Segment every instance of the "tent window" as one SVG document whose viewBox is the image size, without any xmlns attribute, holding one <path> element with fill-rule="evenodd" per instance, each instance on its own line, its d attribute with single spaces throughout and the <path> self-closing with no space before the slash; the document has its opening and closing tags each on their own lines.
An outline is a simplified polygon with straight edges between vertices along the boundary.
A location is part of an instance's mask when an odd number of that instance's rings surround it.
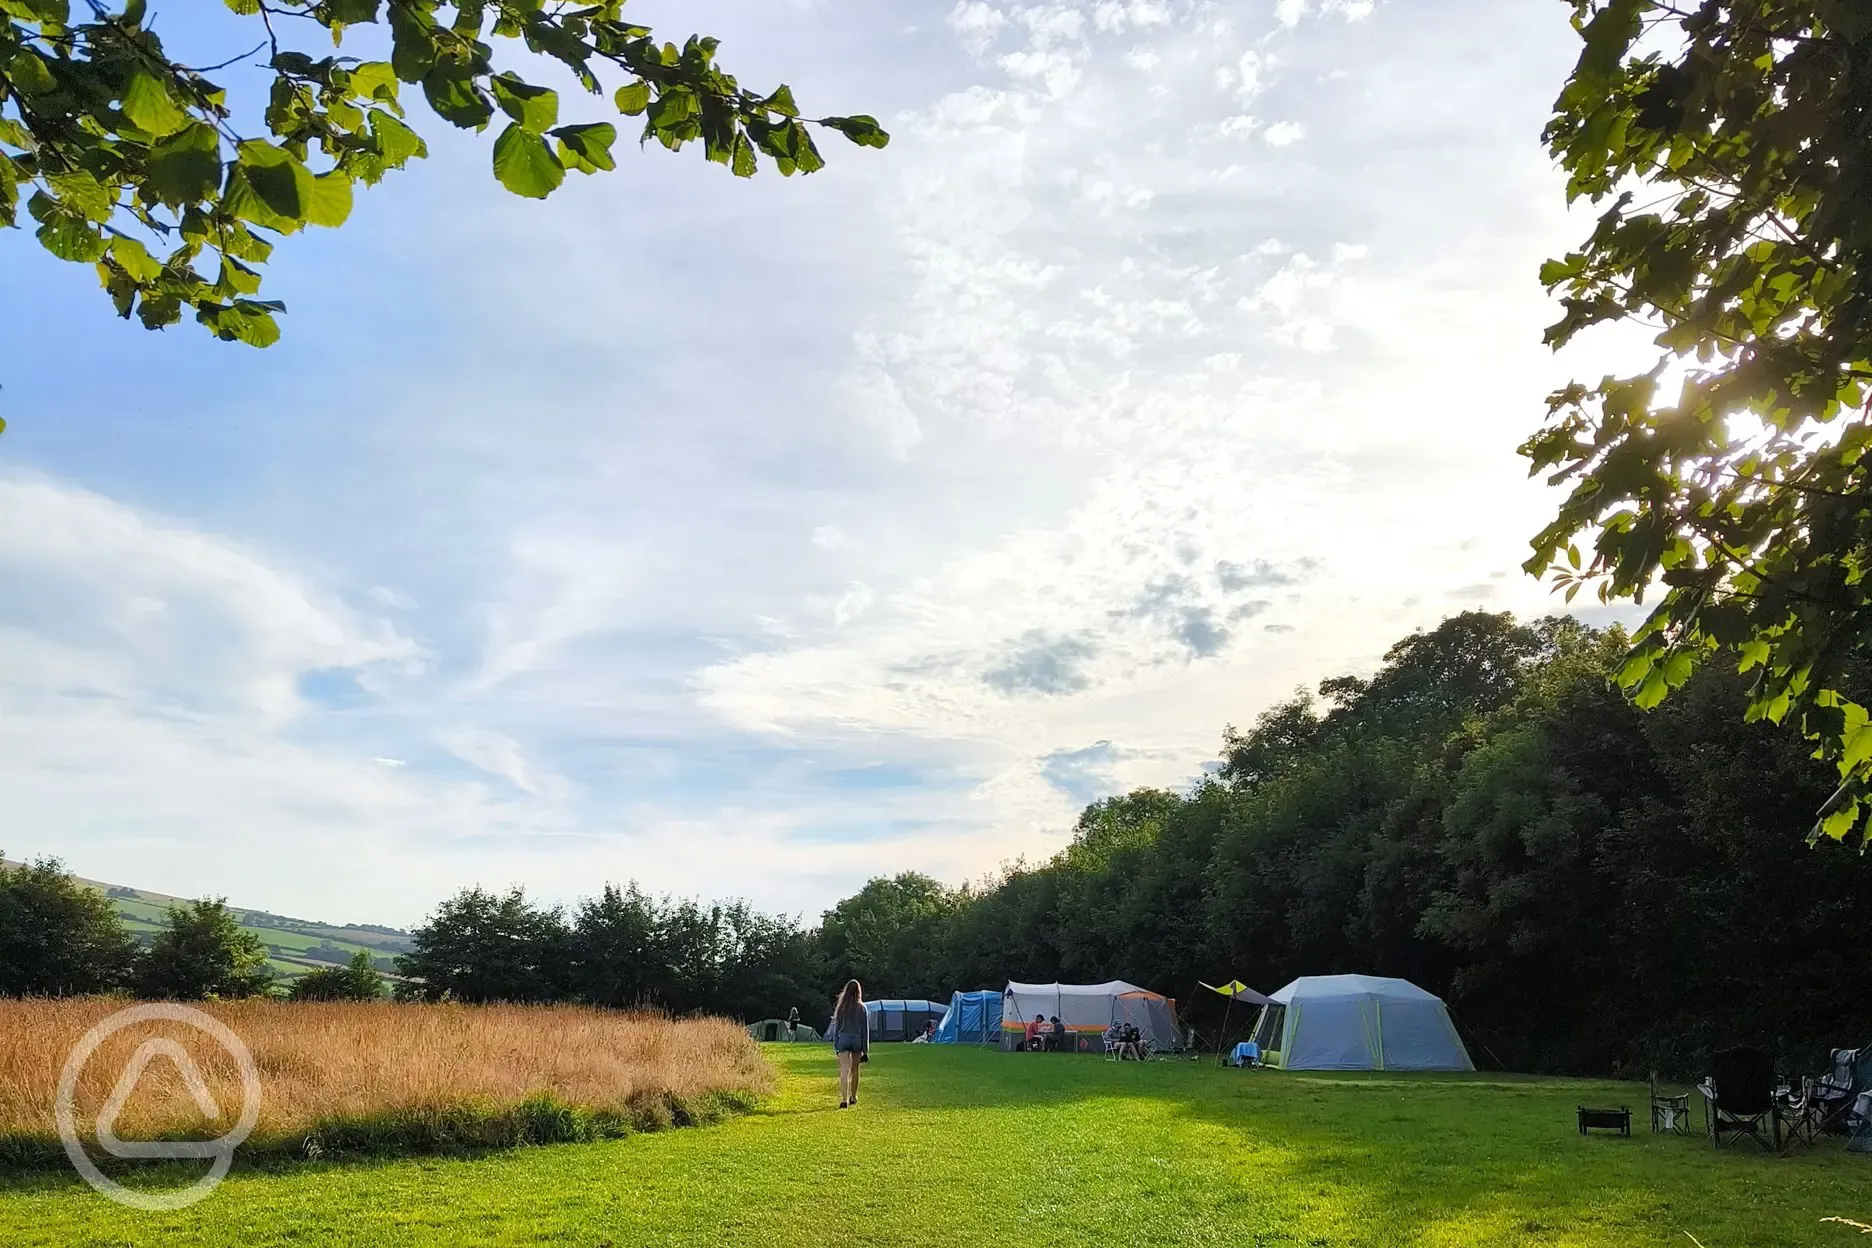
<svg viewBox="0 0 1872 1248">
<path fill-rule="evenodd" d="M 1270 1050 L 1278 1050 L 1284 1025 L 1285 1006 L 1271 1003 L 1264 1010 L 1254 1033 L 1253 1040 L 1264 1053 Z"/>
</svg>

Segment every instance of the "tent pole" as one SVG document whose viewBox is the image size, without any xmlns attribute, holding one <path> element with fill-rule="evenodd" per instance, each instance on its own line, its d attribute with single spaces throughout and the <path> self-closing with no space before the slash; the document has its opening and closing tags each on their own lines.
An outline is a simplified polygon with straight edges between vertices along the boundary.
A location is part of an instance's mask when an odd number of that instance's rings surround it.
<svg viewBox="0 0 1872 1248">
<path fill-rule="evenodd" d="M 1225 999 L 1225 1013 L 1221 1033 L 1218 1038 L 1218 1067 L 1223 1066 L 1225 1062 L 1227 1039 L 1227 1024 L 1232 1011 L 1233 995 L 1228 995 Z"/>
</svg>

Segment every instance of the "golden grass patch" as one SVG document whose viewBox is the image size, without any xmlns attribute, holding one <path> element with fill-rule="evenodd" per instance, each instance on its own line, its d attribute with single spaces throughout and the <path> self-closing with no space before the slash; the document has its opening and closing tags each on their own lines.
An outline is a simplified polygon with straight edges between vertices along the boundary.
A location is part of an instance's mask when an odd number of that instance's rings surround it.
<svg viewBox="0 0 1872 1248">
<path fill-rule="evenodd" d="M 720 1019 L 672 1019 L 570 1006 L 484 1006 L 246 1001 L 207 1003 L 200 1008 L 232 1029 L 251 1051 L 261 1084 L 260 1116 L 249 1149 L 319 1153 L 337 1150 L 410 1151 L 433 1147 L 511 1144 L 612 1135 L 709 1116 L 771 1091 L 773 1074 L 742 1027 Z M 211 1138 L 227 1131 L 241 1112 L 241 1079 L 236 1061 L 205 1033 L 180 1023 L 155 1021 L 131 1025 L 105 1040 L 86 1064 L 75 1093 L 76 1119 L 86 1137 L 137 1049 L 150 1039 L 173 1039 L 191 1057 L 221 1112 L 207 1121 L 172 1060 L 152 1059 L 116 1122 L 121 1139 Z M 131 1003 L 105 998 L 0 1001 L 0 1155 L 19 1159 L 58 1150 L 54 1114 L 56 1091 L 67 1057 L 88 1029 Z"/>
</svg>

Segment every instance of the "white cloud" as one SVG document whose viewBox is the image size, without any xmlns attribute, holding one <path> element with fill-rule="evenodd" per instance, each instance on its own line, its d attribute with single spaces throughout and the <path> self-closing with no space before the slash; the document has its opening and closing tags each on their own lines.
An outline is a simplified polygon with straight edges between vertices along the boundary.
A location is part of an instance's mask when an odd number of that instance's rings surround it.
<svg viewBox="0 0 1872 1248">
<path fill-rule="evenodd" d="M 1292 121 L 1282 121 L 1268 127 L 1263 136 L 1266 142 L 1272 147 L 1287 147 L 1303 138 L 1304 128 L 1300 123 Z"/>
<path fill-rule="evenodd" d="M 1300 683 L 1358 666 L 1480 585 L 1492 606 L 1540 609 L 1548 599 L 1511 573 L 1544 505 L 1512 452 L 1560 371 L 1538 344 L 1549 309 L 1527 275 L 1575 232 L 1536 135 L 1567 56 L 1564 14 L 1470 0 L 1410 9 L 1335 2 L 1235 8 L 1144 0 L 918 1 L 915 13 L 730 2 L 710 23 L 732 48 L 769 49 L 810 108 L 878 113 L 895 136 L 883 153 L 830 145 L 823 175 L 743 181 L 652 151 L 621 177 L 575 180 L 543 207 L 489 191 L 482 142 L 438 134 L 430 164 L 275 279 L 294 300 L 293 337 L 241 371 L 225 404 L 172 422 L 216 446 L 206 457 L 180 432 L 120 452 L 45 461 L 47 476 L 1 478 L 0 619 L 0 792 L 89 874 L 351 920 L 410 919 L 456 885 L 519 882 L 560 897 L 633 873 L 652 886 L 814 910 L 872 872 L 921 867 L 953 880 L 1057 843 L 1086 791 L 1187 779 L 1215 749 L 1219 732 Z M 73 386 L 74 439 L 112 447 L 124 408 Z M 359 273 L 394 273 L 411 300 L 361 312 L 350 297 Z M 1250 138 L 1305 125 L 1305 161 L 1275 155 Z M 332 387 L 376 397 L 355 417 L 312 405 Z M 841 777 L 869 767 L 903 783 L 847 790 Z M 229 358 L 204 343 L 200 368 L 221 387 Z M 304 848 L 305 871 L 279 872 L 279 845 Z M 95 326 L 45 313 L 65 342 Z M 164 334 L 154 361 L 195 350 Z"/>
<path fill-rule="evenodd" d="M 541 783 L 535 779 L 533 771 L 524 758 L 520 744 L 510 736 L 483 729 L 456 729 L 443 734 L 441 741 L 447 749 L 461 759 L 489 774 L 506 780 L 521 791 L 537 796 L 541 794 Z"/>
<path fill-rule="evenodd" d="M 1007 23 L 1006 14 L 983 0 L 959 0 L 947 19 L 950 27 L 960 34 L 965 46 L 976 55 L 981 55 L 992 46 Z"/>
</svg>

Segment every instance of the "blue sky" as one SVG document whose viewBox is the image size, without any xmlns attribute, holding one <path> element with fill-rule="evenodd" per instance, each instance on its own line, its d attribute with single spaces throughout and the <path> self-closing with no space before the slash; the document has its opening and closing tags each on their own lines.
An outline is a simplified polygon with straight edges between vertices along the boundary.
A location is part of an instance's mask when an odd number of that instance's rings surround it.
<svg viewBox="0 0 1872 1248">
<path fill-rule="evenodd" d="M 412 922 L 457 885 L 518 883 L 560 900 L 616 879 L 811 915 L 873 874 L 917 867 L 954 883 L 1057 848 L 1090 797 L 1197 776 L 1222 733 L 1299 685 L 1370 666 L 1399 635 L 1467 607 L 1546 611 L 1552 600 L 1516 568 L 1548 505 L 1513 454 L 1555 383 L 1600 361 L 1546 355 L 1537 264 L 1579 234 L 1537 135 L 1577 47 L 1560 3 L 1109 0 L 1032 4 L 926 0 L 638 0 L 636 16 L 670 36 L 709 31 L 744 82 L 790 81 L 808 112 L 875 112 L 895 136 L 883 153 L 827 142 L 830 168 L 811 179 L 734 181 L 696 157 L 624 149 L 620 169 L 533 204 L 502 193 L 486 173 L 487 144 L 419 114 L 434 156 L 361 196 L 350 224 L 282 244 L 266 280 L 290 307 L 281 344 L 256 353 L 181 326 L 158 335 L 115 321 L 88 274 L 11 235 L 0 327 L 10 345 L 0 446 L 0 849 L 61 855 L 82 874 L 341 921 Z"/>
</svg>

